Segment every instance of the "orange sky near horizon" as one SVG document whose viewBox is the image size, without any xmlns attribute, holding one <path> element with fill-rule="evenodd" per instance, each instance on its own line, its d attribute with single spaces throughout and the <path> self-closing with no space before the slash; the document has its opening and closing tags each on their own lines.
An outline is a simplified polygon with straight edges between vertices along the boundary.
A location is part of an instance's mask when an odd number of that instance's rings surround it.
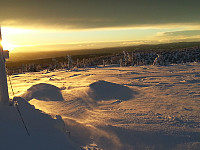
<svg viewBox="0 0 200 150">
<path fill-rule="evenodd" d="M 151 44 L 162 43 L 181 42 L 200 41 L 200 15 L 199 10 L 200 0 L 170 0 L 166 1 L 154 0 L 128 0 L 124 1 L 106 0 L 97 1 L 85 0 L 64 0 L 60 1 L 50 0 L 17 0 L 10 0 L 8 1 L 2 1 L 1 6 L 0 13 L 5 15 L 0 15 L 0 22 L 2 26 L 3 42 L 4 49 L 8 49 L 12 52 L 28 51 L 64 50 L 81 49 L 88 49 L 108 47 L 128 46 L 142 44 Z"/>
<path fill-rule="evenodd" d="M 200 41 L 200 31 L 196 25 L 192 26 L 186 26 L 188 25 L 178 27 L 175 25 L 173 26 L 158 27 L 128 28 L 115 28 L 111 29 L 81 30 L 65 30 L 57 29 L 59 30 L 43 29 L 22 29 L 18 28 L 2 27 L 2 31 L 3 39 L 2 44 L 5 50 L 9 50 L 12 52 L 18 52 L 27 51 L 25 52 L 34 51 L 60 50 L 86 49 L 99 48 L 110 47 L 127 46 L 143 44 L 169 43 L 174 42 L 181 42 Z"/>
</svg>

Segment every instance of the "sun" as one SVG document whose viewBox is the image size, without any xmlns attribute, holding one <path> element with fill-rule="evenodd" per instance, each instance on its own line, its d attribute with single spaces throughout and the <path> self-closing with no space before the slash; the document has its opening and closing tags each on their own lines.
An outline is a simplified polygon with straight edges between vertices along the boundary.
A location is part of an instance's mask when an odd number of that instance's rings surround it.
<svg viewBox="0 0 200 150">
<path fill-rule="evenodd" d="M 4 50 L 7 50 L 12 51 L 14 49 L 15 45 L 11 44 L 8 42 L 4 40 L 3 39 L 1 43 L 2 45 Z"/>
</svg>

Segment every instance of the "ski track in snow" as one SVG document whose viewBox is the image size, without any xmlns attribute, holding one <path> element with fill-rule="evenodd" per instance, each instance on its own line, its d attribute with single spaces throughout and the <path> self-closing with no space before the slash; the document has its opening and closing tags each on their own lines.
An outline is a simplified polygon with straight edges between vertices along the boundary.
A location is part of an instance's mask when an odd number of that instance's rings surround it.
<svg viewBox="0 0 200 150">
<path fill-rule="evenodd" d="M 21 96 L 29 100 L 29 102 L 37 108 L 49 114 L 56 115 L 61 115 L 66 125 L 67 130 L 70 131 L 70 137 L 73 142 L 85 149 L 98 149 L 115 150 L 120 149 L 124 150 L 135 149 L 195 149 L 200 147 L 200 63 L 187 63 L 189 64 L 164 66 L 146 66 L 124 67 L 112 67 L 98 68 L 80 69 L 73 71 L 60 70 L 47 73 L 43 71 L 35 73 L 29 73 L 14 75 L 11 76 L 12 83 L 14 88 L 15 96 Z M 48 98 L 48 93 L 54 95 L 54 99 Z M 59 88 L 61 93 L 54 91 Z M 42 87 L 39 83 L 45 83 Z M 56 88 L 50 88 L 52 84 Z M 10 94 L 12 97 L 11 89 L 9 89 Z"/>
</svg>

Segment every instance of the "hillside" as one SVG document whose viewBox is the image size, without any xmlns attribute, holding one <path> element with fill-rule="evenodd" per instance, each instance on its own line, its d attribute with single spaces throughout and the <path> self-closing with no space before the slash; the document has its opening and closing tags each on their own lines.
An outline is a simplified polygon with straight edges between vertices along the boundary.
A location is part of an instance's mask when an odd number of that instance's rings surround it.
<svg viewBox="0 0 200 150">
<path fill-rule="evenodd" d="M 58 115 L 62 116 L 68 131 L 70 131 L 70 140 L 83 149 L 123 150 L 140 149 L 147 149 L 151 150 L 160 149 L 173 149 L 178 150 L 195 149 L 199 149 L 200 145 L 200 116 L 199 99 L 200 95 L 199 91 L 200 83 L 200 64 L 196 62 L 183 64 L 163 66 L 152 66 L 152 65 L 128 67 L 108 66 L 99 66 L 96 68 L 81 68 L 68 71 L 64 69 L 50 72 L 42 71 L 40 72 L 12 75 L 11 79 L 14 91 L 16 96 L 21 96 L 38 109 L 53 116 Z M 12 98 L 11 88 L 9 89 L 10 94 Z"/>
</svg>

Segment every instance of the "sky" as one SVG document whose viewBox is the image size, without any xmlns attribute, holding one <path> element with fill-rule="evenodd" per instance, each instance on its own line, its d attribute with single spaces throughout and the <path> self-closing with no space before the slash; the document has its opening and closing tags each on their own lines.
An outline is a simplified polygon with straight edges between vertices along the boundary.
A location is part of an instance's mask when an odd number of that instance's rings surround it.
<svg viewBox="0 0 200 150">
<path fill-rule="evenodd" d="M 4 49 L 8 49 L 13 52 L 24 51 L 30 52 L 34 51 L 55 50 L 87 49 L 109 47 L 126 46 L 142 44 L 148 44 L 190 41 L 200 41 L 200 0 L 7 0 L 0 2 L 1 6 L 0 13 L 0 23 L 2 27 L 3 43 Z"/>
</svg>

